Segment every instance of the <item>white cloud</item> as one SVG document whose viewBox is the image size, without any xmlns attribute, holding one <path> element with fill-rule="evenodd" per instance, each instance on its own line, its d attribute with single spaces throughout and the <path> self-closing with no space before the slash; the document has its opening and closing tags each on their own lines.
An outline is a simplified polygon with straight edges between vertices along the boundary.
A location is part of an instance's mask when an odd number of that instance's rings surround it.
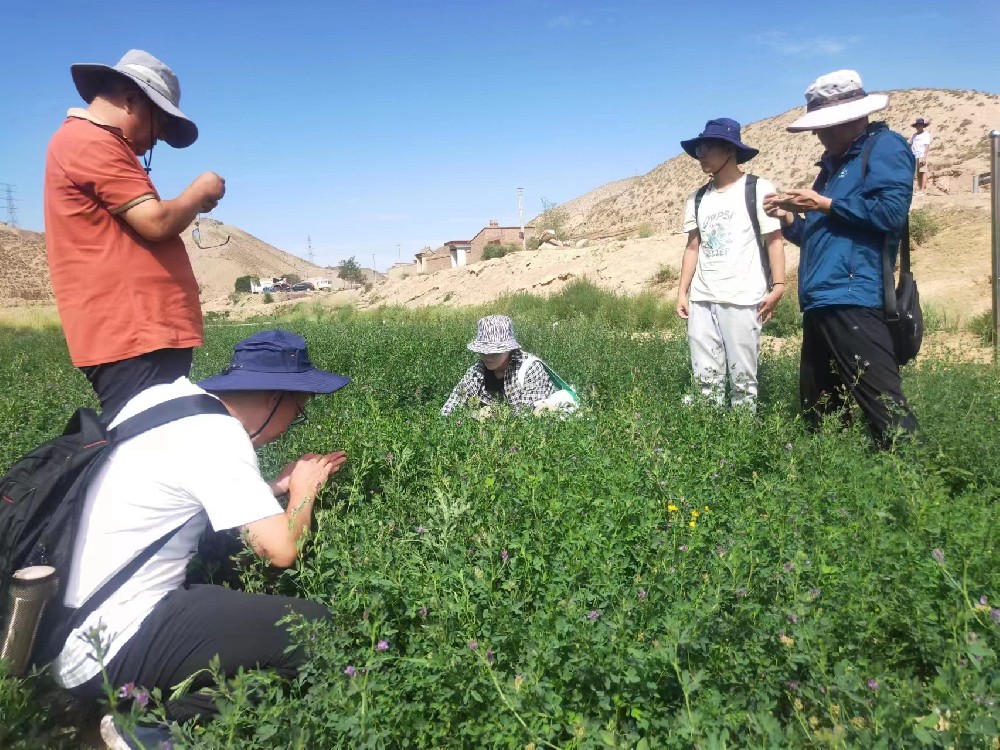
<svg viewBox="0 0 1000 750">
<path fill-rule="evenodd" d="M 549 19 L 547 24 L 549 28 L 571 28 L 583 26 L 588 26 L 592 25 L 592 21 L 588 18 L 580 16 L 574 13 L 567 13 Z"/>
<path fill-rule="evenodd" d="M 768 49 L 777 54 L 792 57 L 814 57 L 839 54 L 859 41 L 859 37 L 855 36 L 839 38 L 825 37 L 816 37 L 806 38 L 790 36 L 784 32 L 772 31 L 751 36 L 751 40 L 754 44 Z"/>
</svg>

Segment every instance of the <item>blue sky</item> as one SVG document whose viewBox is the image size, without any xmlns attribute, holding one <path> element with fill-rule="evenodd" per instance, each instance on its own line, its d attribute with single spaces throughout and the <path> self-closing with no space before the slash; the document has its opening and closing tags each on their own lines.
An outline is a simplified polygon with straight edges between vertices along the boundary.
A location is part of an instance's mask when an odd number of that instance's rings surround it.
<svg viewBox="0 0 1000 750">
<path fill-rule="evenodd" d="M 1000 24 L 1000 3 L 990 1 L 881 3 L 673 2 L 648 0 L 585 2 L 526 0 L 371 0 L 312 2 L 185 0 L 124 4 L 17 0 L 4 9 L 4 44 L 0 46 L 0 98 L 5 106 L 0 132 L 0 182 L 16 184 L 20 226 L 42 230 L 42 182 L 46 144 L 68 107 L 80 105 L 67 68 L 76 61 L 114 64 L 129 47 L 146 49 L 175 68 L 183 87 L 182 109 L 200 126 L 200 140 L 185 151 L 158 145 L 151 175 L 163 197 L 173 197 L 201 171 L 213 169 L 227 178 L 227 194 L 214 216 L 304 257 L 308 235 L 319 263 L 334 263 L 350 255 L 381 268 L 426 246 L 471 237 L 492 218 L 508 226 L 518 224 L 516 187 L 524 187 L 525 220 L 540 212 L 542 199 L 567 201 L 607 182 L 644 173 L 679 152 L 678 140 L 696 135 L 708 118 L 727 115 L 747 124 L 801 104 L 804 89 L 817 75 L 844 67 L 859 69 L 869 90 L 928 87 L 998 90 L 997 64 L 990 62 Z"/>
</svg>

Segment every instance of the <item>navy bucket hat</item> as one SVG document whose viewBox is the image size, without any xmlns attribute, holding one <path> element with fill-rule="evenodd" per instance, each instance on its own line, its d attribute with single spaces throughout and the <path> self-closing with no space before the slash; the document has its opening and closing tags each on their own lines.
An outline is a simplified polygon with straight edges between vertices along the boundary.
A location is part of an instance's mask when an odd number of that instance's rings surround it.
<svg viewBox="0 0 1000 750">
<path fill-rule="evenodd" d="M 352 382 L 350 378 L 316 368 L 309 359 L 305 339 L 295 334 L 281 330 L 266 330 L 240 341 L 236 346 L 229 366 L 218 375 L 200 381 L 198 385 L 205 390 L 214 393 L 233 391 L 275 391 L 329 394 Z"/>
<path fill-rule="evenodd" d="M 693 158 L 697 158 L 695 151 L 700 142 L 711 140 L 724 141 L 736 146 L 736 163 L 741 164 L 750 160 L 758 155 L 759 151 L 741 142 L 740 137 L 741 126 L 737 121 L 727 118 L 719 118 L 707 121 L 703 131 L 695 138 L 681 141 L 681 145 L 685 152 Z"/>
</svg>

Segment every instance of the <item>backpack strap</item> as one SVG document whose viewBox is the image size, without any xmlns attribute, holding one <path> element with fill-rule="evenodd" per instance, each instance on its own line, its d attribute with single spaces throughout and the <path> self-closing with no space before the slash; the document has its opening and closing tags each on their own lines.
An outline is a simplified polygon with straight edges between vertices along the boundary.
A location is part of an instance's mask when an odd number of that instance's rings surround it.
<svg viewBox="0 0 1000 750">
<path fill-rule="evenodd" d="M 761 263 L 768 289 L 772 289 L 772 274 L 768 252 L 763 239 L 757 209 L 757 175 L 747 174 L 745 184 L 745 199 L 747 211 L 753 228 L 759 251 Z"/>
<path fill-rule="evenodd" d="M 160 403 L 125 420 L 109 431 L 110 440 L 114 443 L 121 443 L 145 432 L 183 418 L 204 414 L 216 414 L 231 416 L 220 400 L 207 394 L 196 394 L 176 398 Z"/>
<path fill-rule="evenodd" d="M 695 195 L 694 204 L 694 211 L 697 228 L 700 230 L 699 217 L 699 211 L 700 205 L 708 189 L 711 184 L 711 180 L 698 189 Z"/>
<path fill-rule="evenodd" d="M 131 417 L 109 431 L 110 443 L 115 444 L 120 443 L 160 426 L 191 416 L 203 414 L 219 414 L 229 416 L 229 412 L 220 400 L 207 394 L 197 394 L 172 399 L 161 403 Z M 116 591 L 130 579 L 170 541 L 190 519 L 186 520 L 166 533 L 142 551 L 109 579 L 78 608 L 71 612 L 68 631 L 76 629 Z"/>
</svg>

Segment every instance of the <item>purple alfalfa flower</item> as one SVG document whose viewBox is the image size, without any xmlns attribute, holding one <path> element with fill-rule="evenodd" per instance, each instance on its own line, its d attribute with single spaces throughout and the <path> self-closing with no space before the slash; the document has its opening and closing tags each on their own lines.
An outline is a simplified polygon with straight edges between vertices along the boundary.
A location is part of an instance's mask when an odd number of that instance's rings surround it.
<svg viewBox="0 0 1000 750">
<path fill-rule="evenodd" d="M 638 598 L 642 601 L 646 601 L 648 597 L 648 594 L 645 589 L 640 589 L 638 593 Z"/>
<path fill-rule="evenodd" d="M 744 587 L 739 587 L 741 588 L 736 589 L 735 594 L 737 598 L 746 598 L 748 594 L 748 590 Z"/>
<path fill-rule="evenodd" d="M 794 692 L 799 690 L 800 684 L 797 680 L 792 680 L 787 683 L 788 689 Z"/>
<path fill-rule="evenodd" d="M 795 568 L 795 564 L 790 561 L 788 561 L 783 564 L 783 569 L 787 572 L 792 572 Z"/>
<path fill-rule="evenodd" d="M 423 534 L 427 533 L 427 528 L 426 528 L 421 525 L 417 527 L 416 532 L 419 534 Z"/>
<path fill-rule="evenodd" d="M 680 545 L 679 549 L 681 552 L 685 552 L 688 550 L 688 546 L 686 545 Z"/>
<path fill-rule="evenodd" d="M 501 558 L 503 563 L 505 564 L 509 561 L 510 555 L 507 549 L 503 548 L 501 551 Z"/>
<path fill-rule="evenodd" d="M 798 616 L 795 614 L 789 614 L 788 616 L 788 620 L 793 624 L 797 624 L 798 622 Z"/>
<path fill-rule="evenodd" d="M 147 690 L 138 690 L 135 694 L 135 700 L 141 709 L 145 709 L 148 705 L 150 696 Z"/>
<path fill-rule="evenodd" d="M 939 548 L 934 548 L 932 551 L 932 556 L 938 563 L 943 565 L 945 561 L 944 552 Z"/>
<path fill-rule="evenodd" d="M 392 451 L 388 451 L 385 456 L 387 463 L 393 463 L 394 459 L 394 454 Z"/>
<path fill-rule="evenodd" d="M 519 450 L 517 446 L 511 446 L 509 450 L 511 454 L 517 453 Z"/>
<path fill-rule="evenodd" d="M 601 617 L 602 613 L 600 610 L 594 610 L 590 611 L 587 615 L 587 618 L 592 621 L 595 621 Z"/>
<path fill-rule="evenodd" d="M 819 598 L 821 595 L 821 589 L 814 587 L 809 589 L 808 594 L 810 598 L 814 600 Z"/>
<path fill-rule="evenodd" d="M 477 650 L 478 648 L 478 642 L 475 640 L 470 640 L 468 643 L 468 648 L 471 650 Z"/>
<path fill-rule="evenodd" d="M 389 649 L 389 644 L 387 640 L 379 640 L 376 646 L 377 651 L 383 652 Z"/>
<path fill-rule="evenodd" d="M 871 691 L 876 692 L 881 688 L 877 680 L 871 677 L 866 684 Z"/>
<path fill-rule="evenodd" d="M 994 608 L 990 610 L 990 615 L 995 624 L 1000 625 L 1000 608 Z"/>
<path fill-rule="evenodd" d="M 463 424 L 463 420 L 462 419 L 458 419 L 455 423 L 459 426 Z"/>
<path fill-rule="evenodd" d="M 787 442 L 785 446 L 785 450 L 789 452 L 791 452 L 793 448 L 793 446 L 791 442 Z"/>
<path fill-rule="evenodd" d="M 495 652 L 490 649 L 488 649 L 486 653 L 486 657 L 487 661 L 491 664 L 494 662 L 495 658 Z"/>
<path fill-rule="evenodd" d="M 120 687 L 118 692 L 118 696 L 123 699 L 132 697 L 135 691 L 135 682 L 127 682 Z"/>
<path fill-rule="evenodd" d="M 979 600 L 979 604 L 985 606 L 989 605 L 988 604 L 988 598 L 985 594 L 980 596 Z"/>
<path fill-rule="evenodd" d="M 421 619 L 426 619 L 429 613 L 429 609 L 425 606 L 419 607 L 418 613 Z"/>
<path fill-rule="evenodd" d="M 352 665 L 348 665 L 344 670 L 344 674 L 348 676 L 353 678 L 356 673 L 356 668 Z"/>
</svg>

